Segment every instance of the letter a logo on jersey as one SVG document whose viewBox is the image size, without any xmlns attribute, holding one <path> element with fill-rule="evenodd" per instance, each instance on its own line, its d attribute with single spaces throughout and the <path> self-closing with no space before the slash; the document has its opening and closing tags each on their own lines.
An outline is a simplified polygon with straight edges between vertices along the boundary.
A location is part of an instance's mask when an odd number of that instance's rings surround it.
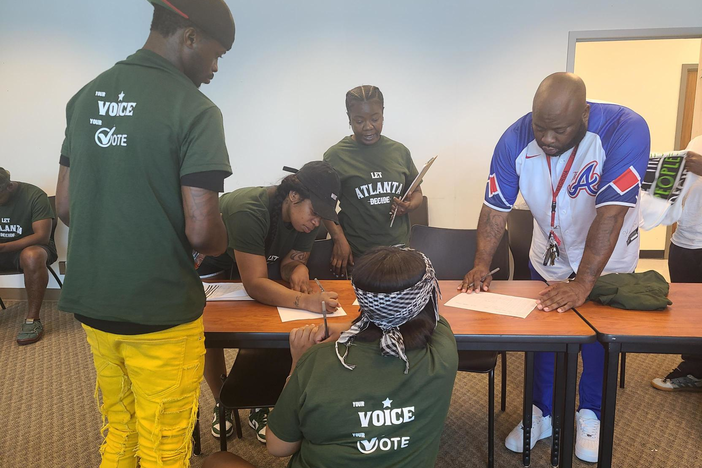
<svg viewBox="0 0 702 468">
<path fill-rule="evenodd" d="M 597 161 L 592 161 L 579 171 L 577 175 L 567 189 L 568 195 L 572 198 L 576 198 L 582 190 L 586 191 L 589 195 L 594 196 L 597 194 L 598 187 L 601 175 L 595 172 L 597 165 Z"/>
</svg>

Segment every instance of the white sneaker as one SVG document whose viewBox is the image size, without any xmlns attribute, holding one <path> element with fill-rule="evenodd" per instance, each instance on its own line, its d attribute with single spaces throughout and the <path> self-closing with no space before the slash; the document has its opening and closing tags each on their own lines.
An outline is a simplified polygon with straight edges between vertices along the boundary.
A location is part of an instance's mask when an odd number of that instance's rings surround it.
<svg viewBox="0 0 702 468">
<path fill-rule="evenodd" d="M 576 413 L 577 430 L 576 435 L 575 453 L 576 457 L 585 462 L 596 463 L 598 460 L 598 456 L 600 429 L 600 421 L 594 412 L 588 409 L 582 409 Z"/>
<path fill-rule="evenodd" d="M 552 433 L 551 416 L 544 417 L 540 409 L 535 404 L 532 408 L 532 422 L 530 448 L 532 449 L 538 440 L 550 437 Z M 523 453 L 523 420 L 512 430 L 505 440 L 505 444 L 506 448 L 514 452 Z"/>
</svg>

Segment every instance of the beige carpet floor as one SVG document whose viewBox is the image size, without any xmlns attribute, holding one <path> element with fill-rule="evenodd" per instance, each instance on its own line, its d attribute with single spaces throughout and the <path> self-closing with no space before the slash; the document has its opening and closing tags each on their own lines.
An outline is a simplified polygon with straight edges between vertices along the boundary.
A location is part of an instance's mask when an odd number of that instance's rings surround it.
<svg viewBox="0 0 702 468">
<path fill-rule="evenodd" d="M 0 312 L 0 468 L 51 467 L 95 467 L 99 466 L 100 418 L 93 396 L 95 375 L 89 350 L 81 328 L 72 316 L 57 311 L 55 302 L 46 301 L 41 314 L 46 332 L 43 340 L 31 346 L 18 347 L 14 339 L 25 314 L 26 302 L 7 302 L 8 309 Z M 678 355 L 632 355 L 627 360 L 627 385 L 618 395 L 614 456 L 614 466 L 618 468 L 670 468 L 675 467 L 702 468 L 702 394 L 670 394 L 654 390 L 649 383 L 652 378 L 664 375 L 678 363 Z M 482 467 L 486 465 L 487 399 L 487 379 L 485 375 L 459 374 L 454 390 L 451 408 L 443 433 L 437 467 Z M 522 374 L 523 354 L 510 352 L 508 360 L 508 392 L 506 413 L 499 413 L 499 365 L 496 377 L 496 467 L 521 467 L 521 456 L 508 451 L 501 442 L 521 418 Z M 271 458 L 246 425 L 243 440 L 230 439 L 229 449 L 260 467 L 285 467 L 287 461 Z M 205 456 L 218 450 L 218 442 L 208 433 L 214 399 L 204 384 L 201 398 L 203 455 L 192 459 L 192 467 L 199 468 Z M 549 467 L 550 438 L 538 443 L 533 452 L 532 467 Z M 575 468 L 596 466 L 575 460 Z M 235 351 L 227 351 L 229 365 Z M 246 414 L 242 410 L 241 416 L 245 422 Z"/>
</svg>

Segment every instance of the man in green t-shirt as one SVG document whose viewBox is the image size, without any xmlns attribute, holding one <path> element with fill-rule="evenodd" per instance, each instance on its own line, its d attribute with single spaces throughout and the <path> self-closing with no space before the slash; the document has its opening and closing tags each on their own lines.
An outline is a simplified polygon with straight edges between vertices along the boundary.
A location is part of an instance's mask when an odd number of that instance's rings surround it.
<svg viewBox="0 0 702 468">
<path fill-rule="evenodd" d="M 198 88 L 212 79 L 218 70 L 218 59 L 230 49 L 234 40 L 234 21 L 224 0 L 149 0 L 155 5 L 151 31 L 144 47 L 85 85 L 67 104 L 67 125 L 61 153 L 57 198 L 58 215 L 70 227 L 66 278 L 58 309 L 74 314 L 85 330 L 92 351 L 103 402 L 101 409 L 107 420 L 107 435 L 101 450 L 103 467 L 185 466 L 191 452 L 191 428 L 195 421 L 205 353 L 202 314 L 205 303 L 204 290 L 193 265 L 192 249 L 214 256 L 223 253 L 227 245 L 226 231 L 218 209 L 218 192 L 223 191 L 223 181 L 231 172 L 220 111 Z"/>
<path fill-rule="evenodd" d="M 40 320 L 40 309 L 48 282 L 47 266 L 57 261 L 57 252 L 51 236 L 52 224 L 54 215 L 46 193 L 35 185 L 10 180 L 10 172 L 0 167 L 0 271 L 18 271 L 23 273 L 28 302 L 28 309 L 26 318 L 17 337 L 17 344 L 26 345 L 39 341 L 43 335 L 43 326 Z"/>
</svg>

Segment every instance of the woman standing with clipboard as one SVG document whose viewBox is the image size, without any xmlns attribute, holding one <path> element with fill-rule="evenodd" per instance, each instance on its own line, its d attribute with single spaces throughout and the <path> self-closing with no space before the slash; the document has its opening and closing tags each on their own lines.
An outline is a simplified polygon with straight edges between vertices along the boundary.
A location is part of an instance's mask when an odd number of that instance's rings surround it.
<svg viewBox="0 0 702 468">
<path fill-rule="evenodd" d="M 334 243 L 334 247 L 330 263 L 336 275 L 345 275 L 348 267 L 353 265 L 354 259 L 373 247 L 409 244 L 410 222 L 407 213 L 418 208 L 422 202 L 423 196 L 420 186 L 403 201 L 401 199 L 418 174 L 408 149 L 400 143 L 381 135 L 383 124 L 384 99 L 381 91 L 376 86 L 364 85 L 348 91 L 346 95 L 346 109 L 353 135 L 344 138 L 325 152 L 324 159 L 338 172 L 341 182 L 339 225 L 324 221 Z M 395 222 L 390 226 L 392 212 L 397 209 Z"/>
</svg>

